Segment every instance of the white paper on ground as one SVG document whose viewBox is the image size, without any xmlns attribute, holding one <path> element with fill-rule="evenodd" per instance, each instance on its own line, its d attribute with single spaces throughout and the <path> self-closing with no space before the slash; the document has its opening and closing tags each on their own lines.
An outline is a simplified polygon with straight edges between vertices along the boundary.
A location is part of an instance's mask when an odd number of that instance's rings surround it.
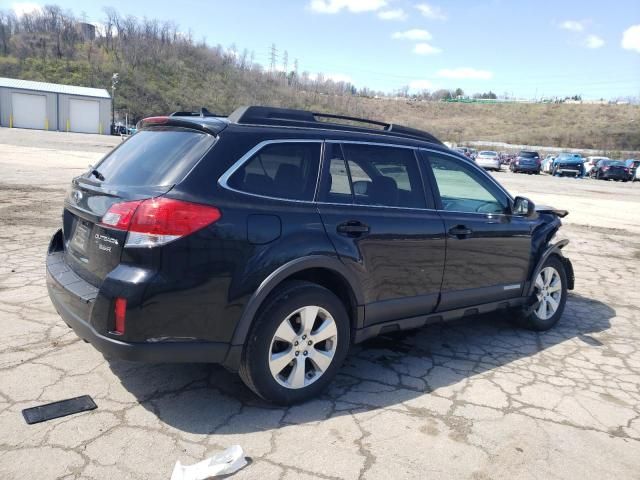
<svg viewBox="0 0 640 480">
<path fill-rule="evenodd" d="M 228 475 L 236 472 L 247 464 L 243 450 L 240 445 L 233 445 L 224 451 L 194 465 L 182 465 L 180 461 L 177 461 L 174 467 L 171 480 L 204 480 L 208 478 L 223 475 Z"/>
</svg>

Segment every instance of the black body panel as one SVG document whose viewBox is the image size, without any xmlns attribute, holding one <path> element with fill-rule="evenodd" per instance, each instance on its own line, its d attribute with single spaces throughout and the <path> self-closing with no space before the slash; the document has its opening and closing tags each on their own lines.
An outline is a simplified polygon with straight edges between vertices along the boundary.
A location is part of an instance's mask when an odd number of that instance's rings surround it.
<svg viewBox="0 0 640 480">
<path fill-rule="evenodd" d="M 529 219 L 512 215 L 480 215 L 443 211 L 431 178 L 419 158 L 421 148 L 451 157 L 490 178 L 476 164 L 441 145 L 406 129 L 378 132 L 345 126 L 305 128 L 295 121 L 286 126 L 240 124 L 214 118 L 176 118 L 181 128 L 194 121 L 198 130 L 217 135 L 214 146 L 175 185 L 130 187 L 108 186 L 86 175 L 75 179 L 71 189 L 82 193 L 66 201 L 62 230 L 54 234 L 47 257 L 47 283 L 51 299 L 66 323 L 103 353 L 141 361 L 214 362 L 236 369 L 253 320 L 266 299 L 288 278 L 318 279 L 344 301 L 350 315 L 356 343 L 382 331 L 415 326 L 523 303 L 537 264 L 544 255 L 559 254 L 559 249 L 547 252 L 547 245 L 561 222 L 550 210 Z M 293 201 L 237 191 L 223 181 L 262 142 L 296 140 L 319 143 L 324 151 L 326 141 L 392 145 L 415 151 L 425 208 L 386 207 L 381 205 L 342 204 L 319 201 L 320 172 L 314 199 Z M 216 207 L 221 213 L 221 219 L 193 233 L 158 247 L 146 248 L 125 247 L 127 232 L 98 225 L 112 203 L 160 197 Z M 115 298 L 126 298 L 126 329 L 123 334 L 115 334 Z M 82 222 L 87 230 L 85 244 L 73 237 Z M 461 236 L 448 231 L 462 224 L 472 233 Z M 319 172 L 326 167 L 324 158 L 318 158 Z M 505 192 L 505 202 L 513 201 Z"/>
</svg>

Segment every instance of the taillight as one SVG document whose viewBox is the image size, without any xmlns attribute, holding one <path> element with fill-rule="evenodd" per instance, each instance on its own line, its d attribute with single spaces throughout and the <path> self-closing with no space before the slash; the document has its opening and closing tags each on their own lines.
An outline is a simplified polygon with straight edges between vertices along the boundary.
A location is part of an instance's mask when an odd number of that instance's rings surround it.
<svg viewBox="0 0 640 480">
<path fill-rule="evenodd" d="M 125 243 L 125 247 L 151 247 L 165 244 L 201 229 L 221 219 L 221 212 L 215 207 L 172 199 L 161 197 L 150 199 L 114 204 L 103 217 L 101 224 L 105 227 L 128 231 L 127 239 Z"/>
<path fill-rule="evenodd" d="M 120 335 L 124 334 L 125 330 L 126 315 L 127 301 L 125 298 L 116 298 L 114 306 L 115 328 L 112 333 L 118 334 Z"/>
<path fill-rule="evenodd" d="M 132 218 L 136 210 L 143 201 L 139 200 L 140 201 L 135 201 L 119 203 L 112 205 L 102 218 L 101 224 L 108 227 L 120 230 L 128 230 Z"/>
</svg>

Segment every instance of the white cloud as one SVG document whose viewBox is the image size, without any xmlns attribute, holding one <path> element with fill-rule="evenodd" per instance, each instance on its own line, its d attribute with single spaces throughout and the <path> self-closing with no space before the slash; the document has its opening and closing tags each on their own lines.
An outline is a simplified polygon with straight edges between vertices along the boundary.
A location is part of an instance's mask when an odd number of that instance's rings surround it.
<svg viewBox="0 0 640 480">
<path fill-rule="evenodd" d="M 312 11 L 319 13 L 334 14 L 339 12 L 345 9 L 353 13 L 358 13 L 372 11 L 376 11 L 386 6 L 388 1 L 384 0 L 311 0 L 309 5 Z"/>
<path fill-rule="evenodd" d="M 402 32 L 396 32 L 392 34 L 392 38 L 394 39 L 419 40 L 429 40 L 433 37 L 428 31 L 421 29 L 412 29 Z"/>
<path fill-rule="evenodd" d="M 574 20 L 566 20 L 559 25 L 560 28 L 567 30 L 576 32 L 580 32 L 584 30 L 584 26 L 582 22 Z"/>
<path fill-rule="evenodd" d="M 599 48 L 603 46 L 605 42 L 602 38 L 596 35 L 591 34 L 586 37 L 585 44 L 588 48 L 595 49 Z"/>
<path fill-rule="evenodd" d="M 429 55 L 441 53 L 442 51 L 441 49 L 433 46 L 425 42 L 419 43 L 414 46 L 413 52 L 419 55 Z"/>
<path fill-rule="evenodd" d="M 415 6 L 422 14 L 424 17 L 437 20 L 445 20 L 446 16 L 440 7 L 430 5 L 426 3 L 422 3 Z"/>
<path fill-rule="evenodd" d="M 629 27 L 623 32 L 623 36 L 622 40 L 621 45 L 623 49 L 635 51 L 640 53 L 640 24 Z"/>
<path fill-rule="evenodd" d="M 433 84 L 431 81 L 427 80 L 414 80 L 409 83 L 409 89 L 419 91 L 424 90 L 428 90 L 433 88 Z"/>
<path fill-rule="evenodd" d="M 42 10 L 41 6 L 35 3 L 29 2 L 19 2 L 17 3 L 13 3 L 11 6 L 12 9 L 17 16 L 20 17 L 25 14 L 29 13 L 33 13 L 37 11 L 41 11 Z"/>
<path fill-rule="evenodd" d="M 381 11 L 377 14 L 380 19 L 385 20 L 406 20 L 407 16 L 403 9 L 395 9 L 393 10 L 387 10 Z"/>
<path fill-rule="evenodd" d="M 451 69 L 443 69 L 439 70 L 436 74 L 438 77 L 452 79 L 465 79 L 484 80 L 488 80 L 493 78 L 493 73 L 489 71 L 485 70 L 480 70 L 472 68 L 464 67 L 459 68 Z"/>
</svg>

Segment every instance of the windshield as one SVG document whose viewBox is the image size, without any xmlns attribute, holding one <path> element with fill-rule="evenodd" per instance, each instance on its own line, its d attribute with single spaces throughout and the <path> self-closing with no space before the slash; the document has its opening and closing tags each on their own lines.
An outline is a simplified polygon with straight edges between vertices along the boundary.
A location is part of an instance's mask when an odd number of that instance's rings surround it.
<svg viewBox="0 0 640 480">
<path fill-rule="evenodd" d="M 523 151 L 519 153 L 519 156 L 522 158 L 538 158 L 539 156 L 537 152 Z"/>
<path fill-rule="evenodd" d="M 492 156 L 497 156 L 497 152 L 493 151 L 480 151 L 479 154 L 481 156 L 489 156 L 494 157 Z"/>
<path fill-rule="evenodd" d="M 577 160 L 582 160 L 582 158 L 579 154 L 563 153 L 556 158 L 560 159 Z"/>
<path fill-rule="evenodd" d="M 182 128 L 161 127 L 138 132 L 105 157 L 95 168 L 93 172 L 98 171 L 103 180 L 102 185 L 140 186 L 163 186 L 172 185 L 179 182 L 204 155 L 215 141 L 215 137 L 208 134 Z"/>
<path fill-rule="evenodd" d="M 604 166 L 624 166 L 623 162 L 619 161 L 611 160 L 604 160 L 600 163 Z"/>
</svg>

